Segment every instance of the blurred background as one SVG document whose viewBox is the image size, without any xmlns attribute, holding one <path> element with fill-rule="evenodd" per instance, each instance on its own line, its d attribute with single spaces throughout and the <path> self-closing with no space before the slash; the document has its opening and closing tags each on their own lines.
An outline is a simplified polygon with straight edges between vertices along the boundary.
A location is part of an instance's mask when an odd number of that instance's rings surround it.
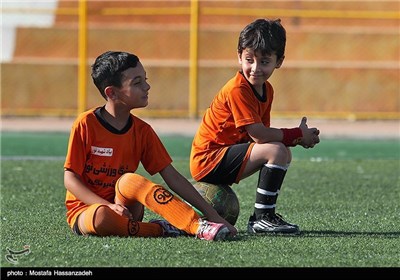
<svg viewBox="0 0 400 280">
<path fill-rule="evenodd" d="M 282 68 L 276 71 L 270 80 L 275 90 L 273 117 L 290 118 L 305 113 L 310 117 L 326 119 L 400 119 L 400 0 L 319 0 L 219 1 L 215 0 L 157 1 L 67 0 L 1 0 L 1 116 L 61 116 L 73 117 L 78 113 L 94 106 L 102 105 L 104 101 L 92 83 L 90 76 L 90 66 L 98 55 L 109 50 L 120 50 L 134 53 L 139 56 L 147 72 L 151 87 L 148 108 L 134 111 L 136 115 L 147 117 L 176 118 L 199 118 L 220 88 L 235 74 L 239 67 L 236 52 L 238 35 L 244 26 L 258 18 L 280 18 L 287 31 L 286 58 Z"/>
</svg>

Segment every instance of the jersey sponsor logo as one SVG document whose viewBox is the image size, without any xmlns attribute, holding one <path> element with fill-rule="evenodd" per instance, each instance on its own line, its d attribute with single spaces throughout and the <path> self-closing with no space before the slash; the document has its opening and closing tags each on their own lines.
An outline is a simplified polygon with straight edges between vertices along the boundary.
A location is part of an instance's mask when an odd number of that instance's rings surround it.
<svg viewBox="0 0 400 280">
<path fill-rule="evenodd" d="M 113 148 L 105 148 L 101 147 L 91 146 L 91 153 L 94 155 L 110 157 L 113 155 Z"/>
</svg>

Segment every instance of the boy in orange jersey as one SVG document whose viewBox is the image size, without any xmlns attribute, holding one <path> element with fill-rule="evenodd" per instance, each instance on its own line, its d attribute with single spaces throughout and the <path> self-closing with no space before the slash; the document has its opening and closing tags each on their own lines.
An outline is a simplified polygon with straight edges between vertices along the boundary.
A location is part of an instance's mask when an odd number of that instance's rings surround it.
<svg viewBox="0 0 400 280">
<path fill-rule="evenodd" d="M 275 210 L 278 195 L 291 159 L 291 153 L 289 147 L 300 145 L 306 148 L 313 148 L 319 141 L 319 130 L 315 128 L 308 128 L 306 117 L 301 120 L 299 127 L 282 129 L 270 127 L 270 114 L 274 91 L 268 80 L 276 69 L 280 68 L 285 57 L 286 33 L 279 20 L 257 19 L 242 30 L 239 36 L 237 54 L 241 68 L 232 79 L 227 82 L 214 98 L 211 104 L 207 109 L 193 141 L 190 159 L 190 169 L 194 180 L 216 184 L 234 184 L 258 171 L 259 176 L 254 207 L 254 212 L 250 217 L 247 229 L 249 233 L 299 233 L 299 226 L 286 222 Z"/>
<path fill-rule="evenodd" d="M 205 201 L 188 180 L 179 173 L 172 165 L 172 159 L 151 126 L 131 113 L 132 109 L 146 107 L 148 103 L 148 92 L 150 88 L 144 68 L 136 55 L 125 52 L 108 51 L 100 55 L 92 66 L 92 80 L 106 101 L 104 106 L 91 109 L 79 115 L 72 126 L 64 168 L 64 183 L 67 190 L 66 197 L 67 221 L 73 232 L 79 235 L 151 237 L 172 237 L 182 235 L 188 235 L 207 240 L 220 240 L 237 233 L 236 229 L 225 220 Z M 159 173 L 172 192 L 136 173 L 140 162 L 150 175 Z M 143 222 L 144 206 L 165 218 Z M 200 210 L 207 219 L 202 219 L 186 202 Z"/>
</svg>

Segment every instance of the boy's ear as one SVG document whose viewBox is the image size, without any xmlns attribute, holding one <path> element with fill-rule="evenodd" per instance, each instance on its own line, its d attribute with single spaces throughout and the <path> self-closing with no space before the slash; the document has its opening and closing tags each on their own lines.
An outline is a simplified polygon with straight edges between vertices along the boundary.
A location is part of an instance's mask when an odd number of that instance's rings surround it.
<svg viewBox="0 0 400 280">
<path fill-rule="evenodd" d="M 278 60 L 275 68 L 277 69 L 281 67 L 283 63 L 285 56 L 282 57 Z"/>
<path fill-rule="evenodd" d="M 110 86 L 106 87 L 104 91 L 106 96 L 110 99 L 114 99 L 115 97 L 115 93 L 114 88 L 113 86 Z"/>
<path fill-rule="evenodd" d="M 242 53 L 237 52 L 238 60 L 239 64 L 241 64 L 242 63 L 241 54 Z"/>
</svg>

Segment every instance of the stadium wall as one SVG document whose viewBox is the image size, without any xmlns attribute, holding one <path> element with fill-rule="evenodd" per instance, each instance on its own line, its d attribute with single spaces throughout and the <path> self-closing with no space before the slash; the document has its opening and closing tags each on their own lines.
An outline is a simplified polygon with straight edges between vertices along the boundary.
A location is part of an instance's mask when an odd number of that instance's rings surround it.
<svg viewBox="0 0 400 280">
<path fill-rule="evenodd" d="M 399 5 L 399 1 L 213 1 L 199 1 L 197 96 L 197 108 L 199 115 L 206 109 L 213 96 L 226 81 L 234 75 L 238 68 L 235 50 L 239 31 L 248 23 L 258 17 L 280 17 L 287 30 L 286 59 L 282 68 L 276 71 L 270 81 L 274 86 L 276 93 L 273 110 L 275 115 L 292 117 L 304 113 L 322 118 L 399 119 L 400 99 L 400 32 L 398 28 L 400 21 Z M 147 71 L 151 85 L 150 104 L 146 110 L 137 110 L 138 115 L 156 117 L 189 117 L 190 85 L 190 1 L 96 1 L 88 1 L 88 20 L 87 77 L 90 72 L 90 65 L 98 54 L 107 50 L 124 50 L 136 53 L 141 59 Z M 76 12 L 78 1 L 58 1 L 58 9 L 35 11 L 44 14 L 51 12 L 55 14 L 54 24 L 49 27 L 21 26 L 16 29 L 15 44 L 12 59 L 2 62 L 1 89 L 1 115 L 72 116 L 78 112 L 78 16 Z M 104 103 L 88 77 L 87 82 L 87 108 Z"/>
</svg>

